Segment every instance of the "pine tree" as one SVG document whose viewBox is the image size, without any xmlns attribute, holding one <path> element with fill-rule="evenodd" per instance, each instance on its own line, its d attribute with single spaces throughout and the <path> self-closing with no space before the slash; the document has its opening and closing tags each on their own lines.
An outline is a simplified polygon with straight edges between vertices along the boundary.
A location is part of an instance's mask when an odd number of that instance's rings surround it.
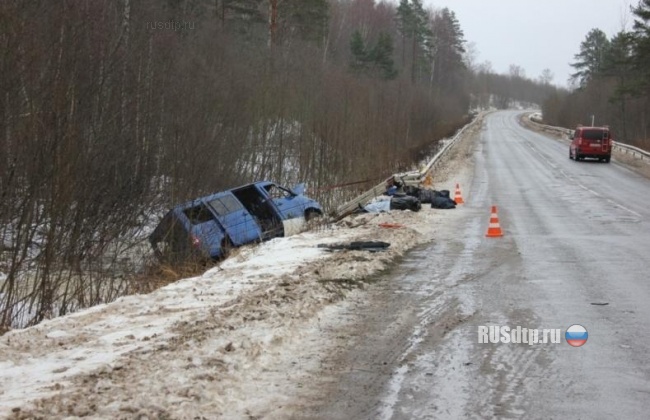
<svg viewBox="0 0 650 420">
<path fill-rule="evenodd" d="M 284 0 L 279 7 L 279 19 L 281 20 L 284 31 L 284 35 L 295 34 L 302 39 L 308 41 L 320 44 L 324 39 L 327 32 L 329 19 L 329 5 L 327 0 Z"/>
<path fill-rule="evenodd" d="M 638 85 L 635 79 L 635 70 L 633 64 L 633 38 L 631 33 L 622 31 L 612 38 L 603 66 L 603 74 L 616 80 L 616 87 L 614 93 L 609 99 L 610 103 L 617 104 L 620 108 L 620 114 L 619 130 L 623 138 L 627 138 L 628 133 L 627 120 L 627 108 L 628 100 L 634 96 L 638 96 Z"/>
<path fill-rule="evenodd" d="M 379 36 L 377 43 L 370 53 L 371 60 L 372 60 L 384 79 L 390 80 L 396 78 L 398 73 L 394 63 L 393 56 L 394 47 L 392 38 L 388 33 L 382 32 Z"/>
<path fill-rule="evenodd" d="M 435 80 L 438 87 L 445 91 L 449 91 L 457 89 L 465 69 L 463 58 L 465 52 L 464 43 L 464 34 L 454 13 L 445 7 L 434 19 L 434 25 L 433 38 L 435 45 L 433 60 L 432 78 Z"/>
<path fill-rule="evenodd" d="M 603 73 L 607 76 L 616 77 L 620 83 L 626 83 L 632 75 L 633 71 L 633 55 L 634 39 L 631 33 L 622 31 L 615 35 L 611 40 L 603 62 Z"/>
<path fill-rule="evenodd" d="M 634 67 L 637 72 L 637 82 L 638 88 L 645 91 L 648 96 L 650 96 L 650 0 L 641 0 L 637 7 L 632 9 L 633 13 L 636 17 L 633 28 L 633 63 Z"/>
<path fill-rule="evenodd" d="M 368 63 L 369 59 L 364 40 L 359 30 L 355 30 L 352 36 L 350 43 L 350 48 L 352 56 L 350 65 L 351 69 L 358 72 L 362 72 L 368 70 Z"/>
<path fill-rule="evenodd" d="M 394 50 L 392 38 L 390 35 L 384 32 L 380 33 L 378 40 L 374 47 L 366 46 L 360 31 L 355 29 L 350 42 L 351 58 L 350 66 L 353 71 L 374 77 L 379 77 L 389 80 L 394 79 L 398 73 L 395 67 L 392 55 Z"/>
<path fill-rule="evenodd" d="M 577 80 L 581 88 L 585 88 L 589 81 L 602 74 L 606 57 L 610 43 L 605 33 L 599 29 L 592 29 L 587 35 L 585 39 L 580 46 L 580 52 L 573 57 L 577 60 L 570 65 L 578 71 L 571 75 L 572 80 Z"/>
<path fill-rule="evenodd" d="M 397 9 L 396 18 L 397 24 L 397 28 L 402 37 L 402 66 L 406 67 L 406 59 L 405 55 L 406 51 L 406 40 L 411 36 L 412 36 L 414 24 L 414 19 L 413 12 L 409 3 L 409 0 L 400 0 L 400 3 Z"/>
<path fill-rule="evenodd" d="M 421 0 L 401 0 L 397 10 L 397 26 L 402 38 L 403 48 L 402 65 L 406 67 L 406 41 L 411 40 L 411 79 L 414 83 L 417 75 L 424 66 L 428 65 L 432 47 L 432 32 L 429 26 L 429 21 L 427 13 L 424 8 Z"/>
</svg>

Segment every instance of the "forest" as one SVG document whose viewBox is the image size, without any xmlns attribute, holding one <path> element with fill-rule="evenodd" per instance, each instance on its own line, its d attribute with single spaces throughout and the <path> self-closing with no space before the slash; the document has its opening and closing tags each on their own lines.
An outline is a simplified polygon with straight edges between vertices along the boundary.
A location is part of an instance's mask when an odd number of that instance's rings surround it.
<svg viewBox="0 0 650 420">
<path fill-rule="evenodd" d="M 614 75 L 588 74 L 582 91 L 569 96 L 549 83 L 553 76 L 530 80 L 516 64 L 508 74 L 496 74 L 488 63 L 477 63 L 453 10 L 425 8 L 421 0 L 382 1 L 368 0 L 162 0 L 26 1 L 14 0 L 0 2 L 0 281 L 0 329 L 21 327 L 114 299 L 125 294 L 151 290 L 151 273 L 162 270 L 149 260 L 146 237 L 167 208 L 194 197 L 265 178 L 289 185 L 300 181 L 308 184 L 308 194 L 329 208 L 358 191 L 329 187 L 354 182 L 359 190 L 398 170 L 409 169 L 441 140 L 466 123 L 472 110 L 509 107 L 516 102 L 530 104 L 576 101 L 584 95 L 602 95 L 602 107 L 627 109 L 640 119 L 646 98 L 621 91 L 633 69 L 626 64 Z M 641 128 L 640 120 L 627 119 L 629 133 Z M 594 89 L 597 82 L 609 90 Z M 610 103 L 608 95 L 621 99 Z"/>
<path fill-rule="evenodd" d="M 637 6 L 631 8 L 634 21 L 631 29 L 620 31 L 610 38 L 601 29 L 595 28 L 590 31 L 580 45 L 571 65 L 576 70 L 571 79 L 576 87 L 569 92 L 556 91 L 543 104 L 544 119 L 548 124 L 571 128 L 579 124 L 590 126 L 593 120 L 595 125 L 609 125 L 614 133 L 613 138 L 617 141 L 650 150 L 650 138 L 648 134 L 650 127 L 650 0 L 641 0 Z"/>
</svg>

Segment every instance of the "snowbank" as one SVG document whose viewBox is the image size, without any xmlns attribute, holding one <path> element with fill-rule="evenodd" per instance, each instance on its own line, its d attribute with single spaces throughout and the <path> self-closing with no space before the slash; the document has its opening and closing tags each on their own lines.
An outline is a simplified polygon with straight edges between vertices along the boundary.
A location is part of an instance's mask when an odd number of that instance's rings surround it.
<svg viewBox="0 0 650 420">
<path fill-rule="evenodd" d="M 301 337 L 309 331 L 308 323 L 329 304 L 340 300 L 374 274 L 386 268 L 409 248 L 432 239 L 438 211 L 427 208 L 416 214 L 409 211 L 352 216 L 330 227 L 241 249 L 238 255 L 209 270 L 201 276 L 182 280 L 147 295 L 128 296 L 111 303 L 45 322 L 34 327 L 10 332 L 0 338 L 0 416 L 12 415 L 18 418 L 43 415 L 52 418 L 89 415 L 106 417 L 146 415 L 152 417 L 168 415 L 176 418 L 223 415 L 244 415 L 251 407 L 250 396 L 274 384 L 258 384 L 255 379 L 262 372 L 278 365 L 278 358 L 301 347 Z M 328 252 L 316 246 L 321 243 L 348 242 L 358 240 L 378 240 L 392 243 L 386 252 L 346 251 Z M 386 229 L 378 225 L 384 222 L 403 224 L 402 228 Z"/>
</svg>

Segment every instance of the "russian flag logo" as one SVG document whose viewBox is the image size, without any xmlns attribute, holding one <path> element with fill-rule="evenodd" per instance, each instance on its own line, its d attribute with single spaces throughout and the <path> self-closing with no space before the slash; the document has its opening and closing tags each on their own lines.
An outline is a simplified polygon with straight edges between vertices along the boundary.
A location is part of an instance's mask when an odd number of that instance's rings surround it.
<svg viewBox="0 0 650 420">
<path fill-rule="evenodd" d="M 565 338 L 568 344 L 574 347 L 579 347 L 583 345 L 587 342 L 588 337 L 588 333 L 586 329 L 582 326 L 577 324 L 574 324 L 568 328 L 565 334 Z"/>
</svg>

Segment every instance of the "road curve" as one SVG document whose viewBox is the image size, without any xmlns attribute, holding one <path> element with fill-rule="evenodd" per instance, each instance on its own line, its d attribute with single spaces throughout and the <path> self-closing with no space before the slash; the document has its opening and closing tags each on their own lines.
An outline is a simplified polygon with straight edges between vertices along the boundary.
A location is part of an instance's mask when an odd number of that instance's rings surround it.
<svg viewBox="0 0 650 420">
<path fill-rule="evenodd" d="M 465 206 L 455 211 L 453 222 L 429 246 L 413 251 L 400 267 L 385 276 L 368 292 L 369 302 L 356 313 L 356 331 L 346 331 L 353 338 L 348 351 L 327 362 L 337 372 L 322 391 L 320 401 L 304 412 L 305 418 L 382 418 L 386 419 L 439 418 L 646 418 L 650 409 L 650 223 L 650 181 L 616 163 L 576 162 L 568 159 L 568 145 L 520 126 L 518 112 L 506 111 L 489 115 L 473 149 L 474 170 L 470 188 L 464 188 Z M 576 349 L 563 340 L 558 344 L 478 344 L 477 327 L 491 325 L 565 330 L 574 323 L 584 326 L 590 334 L 586 344 Z M 491 205 L 497 205 L 504 238 L 485 238 Z"/>
</svg>

